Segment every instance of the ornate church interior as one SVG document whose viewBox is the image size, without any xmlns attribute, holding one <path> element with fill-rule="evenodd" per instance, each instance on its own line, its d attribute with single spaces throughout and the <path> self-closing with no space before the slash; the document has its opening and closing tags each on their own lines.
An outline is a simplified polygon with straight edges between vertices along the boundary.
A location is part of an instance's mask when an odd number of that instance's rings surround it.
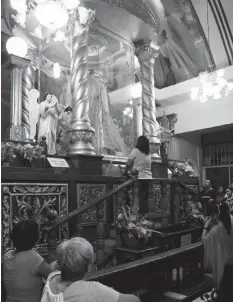
<svg viewBox="0 0 233 302">
<path fill-rule="evenodd" d="M 56 270 L 61 276 L 59 283 L 64 302 L 78 301 L 161 302 L 171 301 L 196 302 L 207 301 L 224 302 L 233 301 L 233 292 L 228 280 L 232 280 L 233 250 L 233 0 L 2 0 L 1 23 L 1 173 L 2 215 L 1 225 L 2 249 L 2 301 L 13 302 L 15 293 L 20 293 L 16 301 L 55 302 L 46 291 L 51 282 L 49 273 L 32 275 L 36 280 L 25 285 L 17 280 L 21 275 L 27 280 L 36 261 L 23 266 L 24 253 L 34 253 L 30 259 L 41 259 L 54 275 Z M 79 300 L 70 300 L 68 293 L 73 284 L 81 280 L 87 285 L 94 281 L 106 286 L 94 292 L 95 300 L 88 300 L 88 289 Z M 73 276 L 68 287 L 64 287 L 64 272 Z M 36 240 L 32 239 L 33 226 L 37 227 Z M 79 273 L 82 266 L 88 270 L 91 262 L 92 270 Z M 93 261 L 89 260 L 88 247 L 92 252 Z M 75 245 L 74 256 L 67 255 Z M 74 295 L 78 293 L 78 285 Z"/>
</svg>

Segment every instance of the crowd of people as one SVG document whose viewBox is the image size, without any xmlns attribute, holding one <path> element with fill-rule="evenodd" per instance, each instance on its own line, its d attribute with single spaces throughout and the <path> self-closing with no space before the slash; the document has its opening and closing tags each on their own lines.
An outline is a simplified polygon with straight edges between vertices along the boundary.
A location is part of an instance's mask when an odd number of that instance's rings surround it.
<svg viewBox="0 0 233 302">
<path fill-rule="evenodd" d="M 5 297 L 2 296 L 2 301 L 11 302 L 80 302 L 93 302 L 97 301 L 106 302 L 140 302 L 139 298 L 132 295 L 122 294 L 100 283 L 85 280 L 91 272 L 94 261 L 94 251 L 92 246 L 85 238 L 77 237 L 62 242 L 58 245 L 56 253 L 56 261 L 49 265 L 34 249 L 39 237 L 39 228 L 37 223 L 33 220 L 27 220 L 21 221 L 13 227 L 11 238 L 13 244 L 13 248 L 8 250 L 4 253 L 3 259 L 2 280 L 3 278 L 2 291 L 5 289 Z"/>
<path fill-rule="evenodd" d="M 204 248 L 204 262 L 208 270 L 212 273 L 216 294 L 216 301 L 223 302 L 233 301 L 233 292 L 232 285 L 233 271 L 233 210 L 233 184 L 224 191 L 224 187 L 220 187 L 217 191 L 212 185 L 210 180 L 206 180 L 205 185 L 201 193 L 201 203 L 204 209 L 204 215 L 205 219 L 202 237 Z"/>
<path fill-rule="evenodd" d="M 87 281 L 87 278 L 91 271 L 94 261 L 94 251 L 92 246 L 88 241 L 81 237 L 77 237 L 64 241 L 57 247 L 56 256 L 56 261 L 49 265 L 34 249 L 39 237 L 39 228 L 37 223 L 32 220 L 21 221 L 13 227 L 11 238 L 13 248 L 6 251 L 3 258 L 2 271 L 3 289 L 5 289 L 5 302 L 66 302 L 92 302 L 96 301 L 103 302 L 141 302 L 137 296 L 122 294 L 112 289 L 97 282 Z M 233 301 L 233 289 L 232 285 L 233 269 L 233 183 L 225 191 L 222 186 L 217 190 L 212 187 L 211 181 L 207 180 L 203 189 L 200 194 L 200 206 L 203 210 L 204 226 L 202 237 L 205 253 L 205 264 L 212 273 L 214 282 L 218 295 L 218 302 L 227 302 Z M 137 169 L 139 172 L 139 178 L 152 178 L 151 167 L 151 157 L 149 151 L 149 140 L 142 135 L 138 140 L 136 147 L 132 151 L 129 159 L 127 163 L 127 169 Z M 146 209 L 146 202 L 148 191 L 148 187 L 143 181 L 143 185 L 139 188 L 140 202 L 140 211 L 145 213 Z"/>
</svg>

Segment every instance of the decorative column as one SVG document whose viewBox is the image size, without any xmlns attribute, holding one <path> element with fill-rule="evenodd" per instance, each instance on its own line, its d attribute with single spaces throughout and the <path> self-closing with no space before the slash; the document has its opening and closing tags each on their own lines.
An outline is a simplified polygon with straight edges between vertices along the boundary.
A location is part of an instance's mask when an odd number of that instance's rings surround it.
<svg viewBox="0 0 233 302">
<path fill-rule="evenodd" d="M 9 135 L 9 139 L 17 141 L 21 141 L 25 139 L 24 129 L 21 124 L 22 118 L 22 78 L 23 70 L 25 70 L 29 64 L 30 60 L 16 56 L 11 54 L 3 61 L 2 65 L 10 69 L 11 69 L 11 111 Z"/>
<path fill-rule="evenodd" d="M 30 64 L 23 73 L 22 78 L 22 126 L 24 130 L 24 137 L 27 142 L 30 138 L 30 128 L 29 109 L 29 95 L 30 91 L 34 88 L 35 84 L 35 70 L 31 64 Z"/>
<path fill-rule="evenodd" d="M 91 23 L 94 19 L 95 14 L 94 11 L 89 10 L 88 19 L 86 23 L 82 25 L 79 21 L 75 21 L 75 22 L 72 34 L 72 47 L 71 70 L 71 80 L 72 102 L 72 108 L 73 108 L 71 124 L 72 129 L 70 131 L 70 147 L 68 152 L 70 156 L 71 155 L 83 154 L 88 155 L 95 155 L 95 150 L 92 144 L 92 140 L 95 133 L 94 129 L 91 127 L 89 117 L 89 104 L 88 89 L 89 91 L 88 82 L 88 67 L 87 63 L 88 59 L 88 37 L 89 27 Z"/>
<path fill-rule="evenodd" d="M 142 118 L 143 135 L 147 136 L 150 142 L 152 158 L 156 159 L 160 159 L 159 151 L 160 149 L 159 128 L 160 128 L 158 123 L 156 119 L 156 107 L 155 103 L 154 82 L 154 65 L 155 59 L 157 55 L 157 47 L 152 44 L 154 43 L 148 42 L 144 42 L 136 45 L 136 54 L 138 58 L 140 65 L 141 74 L 142 94 L 142 112 L 143 120 Z"/>
<path fill-rule="evenodd" d="M 142 115 L 142 100 L 141 98 L 137 98 L 134 102 L 135 104 L 135 108 L 134 106 L 135 110 L 136 124 L 136 131 L 137 137 L 141 136 L 143 134 L 142 121 L 143 120 Z"/>
</svg>

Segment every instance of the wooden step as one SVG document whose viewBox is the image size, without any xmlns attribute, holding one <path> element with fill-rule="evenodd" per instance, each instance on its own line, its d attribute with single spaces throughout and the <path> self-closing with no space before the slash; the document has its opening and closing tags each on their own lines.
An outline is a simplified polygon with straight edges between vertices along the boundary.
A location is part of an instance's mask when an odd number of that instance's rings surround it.
<svg viewBox="0 0 233 302">
<path fill-rule="evenodd" d="M 163 299 L 158 302 L 176 302 L 180 301 L 185 302 L 191 302 L 198 298 L 203 294 L 208 292 L 212 290 L 213 284 L 213 280 L 211 275 L 209 274 L 205 274 L 203 278 L 202 282 L 195 284 L 188 288 L 183 290 L 182 293 L 170 292 L 166 292 Z"/>
</svg>

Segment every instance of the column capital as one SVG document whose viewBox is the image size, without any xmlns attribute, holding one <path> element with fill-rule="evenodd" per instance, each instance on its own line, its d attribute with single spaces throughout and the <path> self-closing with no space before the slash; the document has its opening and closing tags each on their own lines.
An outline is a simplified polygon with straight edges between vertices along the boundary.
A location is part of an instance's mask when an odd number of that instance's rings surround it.
<svg viewBox="0 0 233 302">
<path fill-rule="evenodd" d="M 10 69 L 15 68 L 22 69 L 20 70 L 25 70 L 30 63 L 30 60 L 10 54 L 11 55 L 8 55 L 2 63 L 3 66 Z"/>
<path fill-rule="evenodd" d="M 174 130 L 175 126 L 175 125 L 177 122 L 178 121 L 177 114 L 170 114 L 172 115 L 168 115 L 169 122 L 170 126 L 170 130 Z"/>
<path fill-rule="evenodd" d="M 138 41 L 140 42 L 136 42 L 135 45 L 136 50 L 135 51 L 137 58 L 138 56 L 139 61 L 147 61 L 153 58 L 153 59 L 157 57 L 158 55 L 159 46 L 157 46 L 154 42 L 150 41 Z"/>
</svg>

